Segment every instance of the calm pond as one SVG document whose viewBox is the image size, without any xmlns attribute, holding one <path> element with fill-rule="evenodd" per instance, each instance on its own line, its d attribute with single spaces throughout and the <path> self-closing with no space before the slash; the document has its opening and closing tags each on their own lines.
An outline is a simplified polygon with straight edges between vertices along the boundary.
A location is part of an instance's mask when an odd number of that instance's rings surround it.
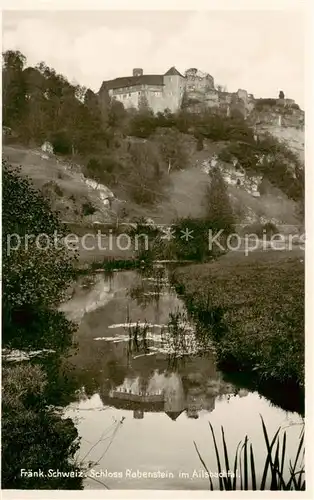
<svg viewBox="0 0 314 500">
<path fill-rule="evenodd" d="M 132 271 L 114 272 L 109 275 L 102 273 L 84 277 L 77 283 L 72 298 L 61 306 L 69 318 L 79 323 L 77 335 L 77 351 L 70 360 L 78 377 L 83 382 L 76 401 L 66 408 L 65 416 L 74 420 L 81 438 L 78 460 L 91 467 L 84 483 L 86 489 L 209 489 L 209 482 L 194 446 L 195 442 L 210 471 L 217 472 L 216 458 L 208 421 L 212 424 L 221 447 L 220 426 L 224 427 L 232 468 L 234 455 L 238 442 L 248 436 L 254 449 L 257 478 L 261 478 L 265 457 L 265 446 L 260 418 L 262 414 L 271 438 L 279 426 L 287 431 L 287 458 L 294 458 L 303 420 L 298 413 L 288 412 L 274 405 L 260 394 L 229 383 L 216 366 L 214 349 L 207 340 L 205 344 L 200 340 L 186 317 L 184 305 L 170 286 L 167 277 L 167 269 L 159 265 L 149 273 Z"/>
</svg>

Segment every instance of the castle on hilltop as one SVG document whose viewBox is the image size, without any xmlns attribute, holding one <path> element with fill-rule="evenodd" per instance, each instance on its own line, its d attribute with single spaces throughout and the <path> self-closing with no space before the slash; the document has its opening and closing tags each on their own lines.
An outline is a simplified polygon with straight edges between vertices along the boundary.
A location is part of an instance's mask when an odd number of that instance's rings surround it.
<svg viewBox="0 0 314 500">
<path fill-rule="evenodd" d="M 121 77 L 108 81 L 104 81 L 99 92 L 99 96 L 104 91 L 108 92 L 110 97 L 122 103 L 125 108 L 134 108 L 138 109 L 142 106 L 147 106 L 155 112 L 163 112 L 166 108 L 173 112 L 177 111 L 182 106 L 183 101 L 192 103 L 194 107 L 214 107 L 225 108 L 227 113 L 231 104 L 235 104 L 242 105 L 243 111 L 247 110 L 249 112 L 254 106 L 254 96 L 245 90 L 240 89 L 235 93 L 226 92 L 221 89 L 215 87 L 214 78 L 207 73 L 203 73 L 195 68 L 191 68 L 183 75 L 173 66 L 164 75 L 148 74 L 144 74 L 143 69 L 139 68 L 133 69 L 133 75 L 128 77 Z"/>
<path fill-rule="evenodd" d="M 283 92 L 279 92 L 279 98 L 256 99 L 253 94 L 248 93 L 245 89 L 240 89 L 236 92 L 227 92 L 220 86 L 215 86 L 214 79 L 210 74 L 202 72 L 195 68 L 189 68 L 183 76 L 173 65 L 164 75 L 150 74 L 145 75 L 142 68 L 134 68 L 132 76 L 120 77 L 102 83 L 98 94 L 100 98 L 106 94 L 112 99 L 122 103 L 125 108 L 133 108 L 137 109 L 150 108 L 154 113 L 163 112 L 167 109 L 174 113 L 181 108 L 187 108 L 195 113 L 209 108 L 218 110 L 227 116 L 236 111 L 246 118 L 255 110 L 266 112 L 266 122 L 273 122 L 280 126 L 286 126 L 290 124 L 294 126 L 303 126 L 304 118 L 304 112 L 296 105 L 294 100 L 285 98 Z"/>
<path fill-rule="evenodd" d="M 108 91 L 110 97 L 122 103 L 126 109 L 132 107 L 139 109 L 142 105 L 146 105 L 155 112 L 162 112 L 167 108 L 174 112 L 180 108 L 185 87 L 185 77 L 177 71 L 175 67 L 171 67 L 164 75 L 149 74 L 147 75 L 143 74 L 143 69 L 139 68 L 133 69 L 133 76 L 127 77 L 120 77 L 113 80 L 103 82 L 99 94 L 104 90 Z"/>
</svg>

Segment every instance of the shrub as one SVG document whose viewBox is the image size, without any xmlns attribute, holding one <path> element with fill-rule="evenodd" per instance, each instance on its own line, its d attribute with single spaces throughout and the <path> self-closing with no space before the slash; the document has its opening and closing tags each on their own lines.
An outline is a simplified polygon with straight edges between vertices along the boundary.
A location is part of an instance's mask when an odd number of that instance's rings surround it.
<svg viewBox="0 0 314 500">
<path fill-rule="evenodd" d="M 64 195 L 62 188 L 55 182 L 53 181 L 49 181 L 43 185 L 42 191 L 43 193 L 48 195 L 49 197 L 49 193 L 53 192 L 54 193 L 58 196 L 61 197 Z"/>
<path fill-rule="evenodd" d="M 85 216 L 93 215 L 96 211 L 96 209 L 92 204 L 91 202 L 85 202 L 87 203 L 83 203 L 82 208 L 82 214 Z"/>
<path fill-rule="evenodd" d="M 278 234 L 278 229 L 274 223 L 268 222 L 264 224 L 257 222 L 257 223 L 246 226 L 243 230 L 243 234 L 247 235 L 252 234 L 253 234 L 261 238 L 265 235 L 268 238 L 275 234 Z"/>
<path fill-rule="evenodd" d="M 21 364 L 16 366 L 3 368 L 2 377 L 3 386 L 2 415 L 2 487 L 6 489 L 82 489 L 82 481 L 79 477 L 48 478 L 26 477 L 21 474 L 21 470 L 42 470 L 44 474 L 48 474 L 49 469 L 60 470 L 64 472 L 79 471 L 74 461 L 74 456 L 79 447 L 78 435 L 73 422 L 69 419 L 64 419 L 54 410 L 46 410 L 44 395 L 47 383 L 47 379 L 42 369 L 38 366 Z"/>
<path fill-rule="evenodd" d="M 218 158 L 222 161 L 227 163 L 231 163 L 232 161 L 232 155 L 229 149 L 228 148 L 224 148 L 220 153 L 219 151 Z"/>
<path fill-rule="evenodd" d="M 70 137 L 67 131 L 59 131 L 52 135 L 51 140 L 52 141 L 50 141 L 53 146 L 54 152 L 63 155 L 68 155 L 72 153 L 72 142 Z"/>
<path fill-rule="evenodd" d="M 197 151 L 202 151 L 204 148 L 203 138 L 202 136 L 198 136 L 197 139 L 197 147 L 196 145 Z"/>
<path fill-rule="evenodd" d="M 174 247 L 175 258 L 183 260 L 190 260 L 203 261 L 211 255 L 211 253 L 208 249 L 208 232 L 212 227 L 211 223 L 205 220 L 189 218 L 184 218 L 176 221 L 172 228 L 174 229 L 175 238 L 171 245 Z"/>
<path fill-rule="evenodd" d="M 101 155 L 97 157 L 93 157 L 88 160 L 86 167 L 86 175 L 87 175 L 98 182 L 105 184 L 114 185 L 116 181 L 123 169 L 121 165 L 114 157 L 109 154 Z"/>
</svg>

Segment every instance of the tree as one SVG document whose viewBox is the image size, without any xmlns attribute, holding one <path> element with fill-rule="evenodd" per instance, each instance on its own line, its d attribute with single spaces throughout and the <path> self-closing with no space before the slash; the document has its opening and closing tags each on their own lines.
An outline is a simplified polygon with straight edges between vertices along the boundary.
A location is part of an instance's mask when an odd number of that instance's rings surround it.
<svg viewBox="0 0 314 500">
<path fill-rule="evenodd" d="M 134 143 L 130 146 L 127 160 L 125 164 L 125 171 L 128 172 L 127 178 L 127 182 L 132 199 L 139 204 L 152 204 L 158 200 L 162 191 L 163 185 L 163 172 L 160 159 L 157 148 L 152 144 L 145 143 L 139 144 Z"/>
<path fill-rule="evenodd" d="M 114 129 L 116 129 L 121 128 L 123 124 L 126 117 L 126 111 L 122 103 L 114 99 L 113 99 L 110 104 L 110 105 L 108 113 L 108 125 Z"/>
<path fill-rule="evenodd" d="M 147 108 L 148 109 L 142 109 L 133 116 L 130 121 L 129 125 L 129 129 L 128 133 L 133 136 L 141 138 L 147 138 L 151 136 L 155 132 L 157 125 L 157 120 L 155 117 L 153 112 Z"/>
<path fill-rule="evenodd" d="M 65 291 L 75 274 L 73 266 L 75 254 L 70 254 L 64 243 L 65 228 L 59 221 L 57 215 L 52 213 L 48 203 L 39 192 L 34 189 L 28 179 L 22 176 L 18 170 L 3 162 L 2 186 L 3 192 L 2 241 L 3 249 L 3 344 L 19 348 L 31 346 L 55 348 L 60 351 L 72 343 L 73 325 L 67 321 L 63 315 L 54 309 L 64 297 Z"/>
<path fill-rule="evenodd" d="M 29 67 L 23 70 L 23 76 L 25 84 L 25 90 L 27 98 L 26 110 L 23 122 L 23 126 L 18 127 L 20 134 L 26 142 L 33 140 L 41 143 L 45 141 L 47 137 L 47 126 L 49 125 L 48 114 L 48 104 L 45 96 L 46 86 L 45 78 L 37 68 Z"/>
<path fill-rule="evenodd" d="M 279 99 L 284 99 L 285 97 L 285 95 L 283 91 L 281 90 L 280 89 L 279 95 Z"/>
<path fill-rule="evenodd" d="M 55 360 L 71 346 L 75 328 L 56 307 L 65 295 L 65 291 L 76 274 L 73 267 L 74 257 L 70 255 L 64 243 L 65 229 L 40 193 L 34 189 L 28 179 L 22 176 L 20 170 L 13 168 L 4 161 L 2 177 L 3 185 L 3 231 L 2 235 L 3 257 L 3 347 L 28 350 L 51 348 L 56 353 L 51 355 Z M 35 365 L 36 361 L 10 366 L 4 366 L 2 376 L 3 385 L 2 418 L 2 487 L 10 489 L 80 489 L 83 483 L 78 474 L 74 477 L 53 478 L 27 477 L 21 475 L 21 469 L 32 470 L 42 470 L 45 475 L 51 469 L 68 472 L 78 470 L 74 460 L 74 456 L 79 446 L 75 426 L 70 419 L 63 419 L 56 409 L 50 407 L 48 378 L 44 368 L 45 364 L 41 358 L 42 366 Z M 56 373 L 54 379 L 58 378 L 59 373 Z M 52 383 L 53 392 L 57 393 Z"/>
<path fill-rule="evenodd" d="M 161 129 L 161 136 L 156 136 L 163 160 L 165 161 L 169 172 L 173 170 L 184 169 L 187 167 L 188 161 L 188 150 L 184 140 L 183 140 L 181 135 L 175 127 L 170 129 Z"/>
<path fill-rule="evenodd" d="M 222 229 L 226 235 L 232 233 L 234 226 L 234 217 L 227 190 L 226 184 L 223 178 L 219 167 L 214 167 L 210 173 L 210 183 L 207 188 L 205 198 L 206 219 L 211 222 L 214 229 L 218 231 Z"/>
<path fill-rule="evenodd" d="M 16 125 L 21 123 L 25 110 L 27 101 L 26 96 L 25 82 L 23 78 L 23 69 L 26 62 L 26 58 L 21 52 L 8 50 L 3 55 L 3 124 L 10 127 L 15 128 Z"/>
<path fill-rule="evenodd" d="M 181 110 L 186 110 L 189 106 L 189 100 L 188 95 L 186 89 L 184 89 L 181 102 Z"/>
<path fill-rule="evenodd" d="M 100 110 L 103 124 L 107 124 L 110 105 L 110 98 L 108 90 L 105 86 L 102 86 L 99 92 L 98 97 Z"/>
</svg>

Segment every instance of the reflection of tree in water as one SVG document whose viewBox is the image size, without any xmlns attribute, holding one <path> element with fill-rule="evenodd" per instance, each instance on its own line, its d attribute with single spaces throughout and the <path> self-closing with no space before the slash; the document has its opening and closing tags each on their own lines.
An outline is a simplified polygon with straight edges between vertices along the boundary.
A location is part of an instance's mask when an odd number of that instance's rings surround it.
<svg viewBox="0 0 314 500">
<path fill-rule="evenodd" d="M 27 364 L 37 364 L 41 366 L 44 366 L 46 375 L 49 382 L 46 387 L 45 399 L 48 405 L 65 406 L 77 399 L 77 393 L 81 387 L 81 382 L 77 372 L 68 360 L 55 354 L 31 359 Z"/>
<path fill-rule="evenodd" d="M 135 326 L 131 325 L 125 328 L 127 331 L 129 336 L 128 347 L 128 356 L 132 355 L 134 352 L 136 353 L 140 352 L 147 353 L 149 352 L 147 337 L 148 332 L 150 327 L 148 322 L 145 321 L 142 325 L 138 320 L 135 325 Z"/>
<path fill-rule="evenodd" d="M 173 372 L 179 372 L 183 370 L 184 369 L 189 357 L 185 355 L 183 356 L 178 356 L 177 353 L 169 353 L 167 357 L 167 371 L 172 373 Z"/>
<path fill-rule="evenodd" d="M 148 295 L 145 295 L 145 287 L 143 282 L 139 286 L 135 286 L 131 288 L 130 287 L 129 295 L 132 300 L 136 300 L 137 304 L 138 305 L 144 309 L 151 303 L 155 301 L 156 301 L 157 297 L 152 296 Z"/>
<path fill-rule="evenodd" d="M 134 352 L 138 352 L 149 353 L 149 347 L 147 339 L 147 336 L 150 330 L 150 324 L 146 320 L 142 322 L 138 320 L 136 322 L 132 322 L 130 315 L 129 306 L 127 309 L 126 325 L 124 329 L 128 335 L 129 338 L 128 343 L 128 349 L 127 353 L 128 361 Z"/>
<path fill-rule="evenodd" d="M 148 269 L 139 270 L 138 275 L 140 283 L 131 288 L 130 287 L 129 295 L 131 299 L 136 300 L 138 305 L 144 308 L 148 305 L 155 302 L 158 308 L 160 298 L 165 292 L 169 292 L 169 282 L 168 282 L 166 269 L 162 266 L 160 267 L 151 267 Z"/>
<path fill-rule="evenodd" d="M 71 397 L 73 402 L 78 399 L 81 399 L 79 395 L 81 391 L 85 397 L 91 397 L 95 394 L 99 393 L 100 388 L 105 391 L 109 391 L 114 386 L 121 384 L 127 375 L 128 368 L 123 364 L 121 359 L 117 359 L 113 357 L 112 353 L 108 353 L 108 355 L 101 367 L 96 363 L 91 362 L 83 367 L 78 364 L 74 364 L 68 363 L 66 367 L 65 379 L 71 388 L 75 383 L 75 395 Z M 59 389 L 66 394 L 63 386 Z M 57 402 L 58 406 L 61 402 Z"/>
<path fill-rule="evenodd" d="M 208 350 L 208 346 L 204 343 L 202 339 L 196 337 L 196 330 L 194 326 L 191 322 L 186 311 L 178 308 L 175 312 L 170 312 L 167 325 L 163 328 L 161 333 L 162 337 L 162 343 L 168 347 L 171 354 L 176 357 L 192 354 L 198 351 L 200 352 Z"/>
</svg>

